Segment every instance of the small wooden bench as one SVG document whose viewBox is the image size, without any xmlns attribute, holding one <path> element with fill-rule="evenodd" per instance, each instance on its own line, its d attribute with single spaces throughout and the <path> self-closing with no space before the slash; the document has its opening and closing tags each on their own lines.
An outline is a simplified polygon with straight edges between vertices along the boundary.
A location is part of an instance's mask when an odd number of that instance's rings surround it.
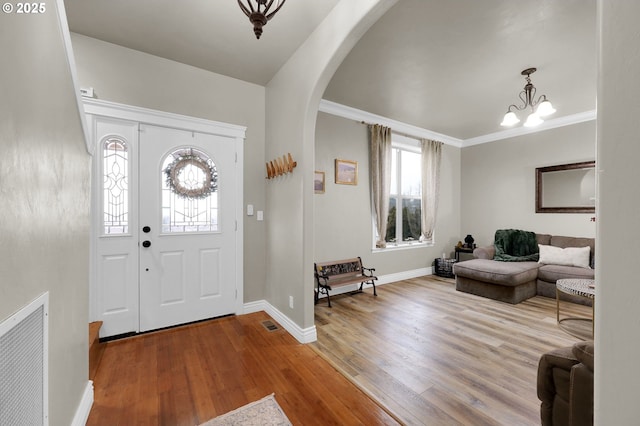
<svg viewBox="0 0 640 426">
<path fill-rule="evenodd" d="M 377 296 L 375 282 L 378 278 L 373 275 L 375 268 L 366 268 L 362 266 L 361 257 L 348 259 L 318 263 L 314 263 L 314 273 L 316 280 L 315 298 L 314 303 L 317 304 L 321 292 L 327 295 L 328 306 L 331 307 L 330 296 L 329 291 L 334 288 L 352 284 L 360 283 L 360 288 L 355 292 L 362 292 L 364 284 L 372 285 L 374 296 Z"/>
</svg>

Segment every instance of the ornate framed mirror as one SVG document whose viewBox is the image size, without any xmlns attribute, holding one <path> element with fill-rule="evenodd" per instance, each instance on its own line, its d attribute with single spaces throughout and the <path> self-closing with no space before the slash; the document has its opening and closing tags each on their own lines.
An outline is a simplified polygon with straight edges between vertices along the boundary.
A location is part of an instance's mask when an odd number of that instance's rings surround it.
<svg viewBox="0 0 640 426">
<path fill-rule="evenodd" d="M 536 213 L 595 213 L 595 161 L 583 162 L 536 168 Z"/>
</svg>

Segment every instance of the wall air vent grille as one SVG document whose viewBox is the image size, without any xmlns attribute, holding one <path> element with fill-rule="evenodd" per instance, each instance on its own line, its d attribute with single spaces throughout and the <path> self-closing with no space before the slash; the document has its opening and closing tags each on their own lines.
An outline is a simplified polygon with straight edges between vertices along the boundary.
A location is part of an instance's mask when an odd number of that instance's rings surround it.
<svg viewBox="0 0 640 426">
<path fill-rule="evenodd" d="M 47 369 L 48 358 L 47 354 L 48 346 L 48 292 L 40 297 L 0 324 L 0 425 L 48 425 L 48 390 Z"/>
</svg>

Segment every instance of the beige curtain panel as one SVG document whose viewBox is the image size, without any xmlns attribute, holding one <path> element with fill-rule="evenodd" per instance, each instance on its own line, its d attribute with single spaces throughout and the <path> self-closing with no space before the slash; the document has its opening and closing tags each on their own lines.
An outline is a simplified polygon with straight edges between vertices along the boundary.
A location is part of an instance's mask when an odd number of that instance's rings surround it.
<svg viewBox="0 0 640 426">
<path fill-rule="evenodd" d="M 389 209 L 390 184 L 391 180 L 391 128 L 379 125 L 370 125 L 371 136 L 370 141 L 371 168 L 370 172 L 372 199 L 375 215 L 376 228 L 378 237 L 376 243 L 376 247 L 381 248 L 387 247 L 385 239 L 387 228 L 387 224 Z"/>
<path fill-rule="evenodd" d="M 420 241 L 429 243 L 433 242 L 433 236 L 435 227 L 439 195 L 440 173 L 440 167 L 443 143 L 431 140 L 421 139 L 422 164 L 421 162 L 422 181 L 421 206 L 421 231 Z"/>
</svg>

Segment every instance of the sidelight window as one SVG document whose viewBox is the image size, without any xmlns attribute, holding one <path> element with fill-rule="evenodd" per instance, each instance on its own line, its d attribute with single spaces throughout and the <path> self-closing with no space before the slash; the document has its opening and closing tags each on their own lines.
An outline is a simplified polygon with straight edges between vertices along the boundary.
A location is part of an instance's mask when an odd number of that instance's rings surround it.
<svg viewBox="0 0 640 426">
<path fill-rule="evenodd" d="M 129 231 L 129 152 L 127 143 L 121 139 L 112 137 L 107 139 L 103 144 L 103 230 L 104 234 L 127 234 Z"/>
</svg>

